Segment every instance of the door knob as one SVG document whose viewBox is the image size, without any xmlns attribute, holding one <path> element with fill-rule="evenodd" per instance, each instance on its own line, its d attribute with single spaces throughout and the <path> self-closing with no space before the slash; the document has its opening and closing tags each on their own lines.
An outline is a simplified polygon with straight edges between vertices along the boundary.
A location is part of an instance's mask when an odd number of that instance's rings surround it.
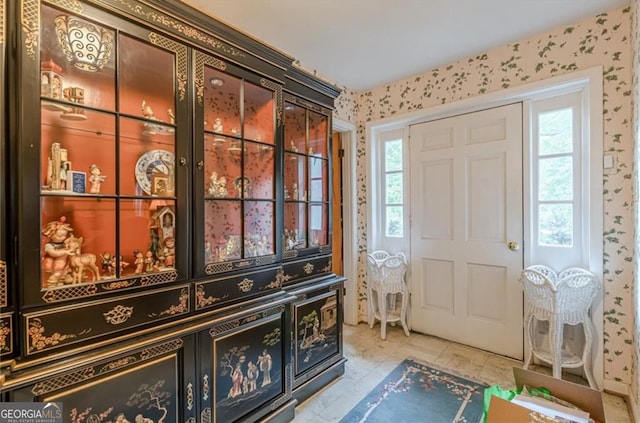
<svg viewBox="0 0 640 423">
<path fill-rule="evenodd" d="M 510 242 L 508 242 L 507 247 L 512 251 L 516 251 L 520 249 L 518 242 L 512 241 Z"/>
</svg>

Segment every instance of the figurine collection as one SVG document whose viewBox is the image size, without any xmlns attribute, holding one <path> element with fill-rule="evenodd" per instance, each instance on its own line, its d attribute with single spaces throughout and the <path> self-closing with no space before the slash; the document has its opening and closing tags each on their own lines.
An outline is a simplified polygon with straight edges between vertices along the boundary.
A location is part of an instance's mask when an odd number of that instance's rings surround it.
<svg viewBox="0 0 640 423">
<path fill-rule="evenodd" d="M 165 206 L 160 210 L 156 210 L 152 217 L 152 223 L 150 227 L 150 242 L 146 249 L 133 249 L 132 254 L 132 265 L 124 255 L 117 256 L 108 250 L 98 254 L 83 251 L 84 236 L 76 236 L 76 232 L 68 221 L 66 216 L 62 216 L 57 220 L 48 222 L 42 229 L 43 243 L 42 269 L 44 276 L 44 288 L 52 288 L 67 285 L 108 280 L 131 275 L 137 275 L 174 269 L 175 263 L 175 232 L 174 227 L 175 217 L 171 207 Z"/>
</svg>

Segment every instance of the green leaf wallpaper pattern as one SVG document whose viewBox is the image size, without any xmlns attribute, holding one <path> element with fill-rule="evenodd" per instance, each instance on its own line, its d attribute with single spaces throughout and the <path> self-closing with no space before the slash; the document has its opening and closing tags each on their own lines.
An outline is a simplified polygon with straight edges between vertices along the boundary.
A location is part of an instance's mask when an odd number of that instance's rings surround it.
<svg viewBox="0 0 640 423">
<path fill-rule="evenodd" d="M 635 244 L 634 255 L 634 278 L 633 282 L 634 290 L 633 302 L 636 306 L 634 317 L 635 326 L 633 332 L 636 343 L 625 341 L 633 350 L 633 357 L 631 369 L 632 383 L 630 396 L 634 404 L 633 408 L 640 411 L 640 306 L 640 266 L 640 205 L 639 201 L 640 179 L 640 149 L 638 145 L 640 141 L 640 15 L 640 0 L 633 0 L 631 4 L 631 14 L 632 60 L 633 66 L 632 70 L 633 108 L 632 116 L 634 137 L 636 147 L 634 153 L 634 194 L 633 199 L 634 211 Z"/>
<path fill-rule="evenodd" d="M 627 7 L 598 15 L 584 21 L 510 44 L 498 47 L 470 58 L 368 91 L 355 92 L 345 88 L 336 102 L 335 118 L 357 123 L 358 133 L 357 155 L 358 217 L 358 306 L 360 320 L 366 320 L 365 256 L 367 251 L 366 226 L 366 123 L 476 96 L 600 65 L 603 70 L 604 115 L 604 151 L 616 154 L 616 168 L 604 176 L 604 277 L 605 295 L 603 307 L 606 311 L 604 325 L 605 379 L 626 384 L 632 384 L 630 368 L 634 368 L 640 354 L 633 341 L 634 335 L 640 340 L 640 333 L 635 329 L 634 320 L 640 319 L 634 306 L 634 272 L 638 272 L 638 260 L 634 260 L 634 221 L 638 226 L 638 218 L 634 214 L 634 165 L 633 133 L 638 134 L 637 122 L 632 129 L 633 116 L 640 116 L 639 109 L 632 116 L 632 94 L 638 97 L 637 73 L 632 79 L 632 67 L 637 62 L 639 37 L 637 27 L 633 35 L 636 60 L 632 59 L 631 9 Z M 636 375 L 634 386 L 638 392 Z"/>
</svg>

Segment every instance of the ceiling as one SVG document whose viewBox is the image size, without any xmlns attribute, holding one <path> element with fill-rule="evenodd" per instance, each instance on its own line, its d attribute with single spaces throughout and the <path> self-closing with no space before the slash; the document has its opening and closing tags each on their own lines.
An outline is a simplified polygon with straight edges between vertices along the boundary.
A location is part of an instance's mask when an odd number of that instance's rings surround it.
<svg viewBox="0 0 640 423">
<path fill-rule="evenodd" d="M 499 46 L 566 25 L 576 24 L 584 19 L 628 5 L 630 0 L 358 0 L 184 0 L 189 4 L 261 40 L 267 44 L 297 59 L 304 69 L 315 72 L 332 83 L 357 91 L 370 89 L 481 53 L 493 47 Z"/>
</svg>

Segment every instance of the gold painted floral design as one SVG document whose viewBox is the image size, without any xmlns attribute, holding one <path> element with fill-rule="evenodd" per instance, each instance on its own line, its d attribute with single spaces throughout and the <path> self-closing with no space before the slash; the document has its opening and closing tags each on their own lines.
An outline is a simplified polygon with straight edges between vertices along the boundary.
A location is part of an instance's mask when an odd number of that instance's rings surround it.
<svg viewBox="0 0 640 423">
<path fill-rule="evenodd" d="M 11 329 L 8 321 L 3 318 L 0 322 L 0 353 L 6 353 L 11 352 L 12 348 L 11 337 L 10 339 Z"/>
<path fill-rule="evenodd" d="M 189 311 L 189 296 L 188 289 L 184 287 L 181 291 L 178 304 L 170 306 L 169 308 L 157 314 L 150 314 L 149 317 L 159 317 L 169 315 L 175 315 L 182 314 Z"/>
<path fill-rule="evenodd" d="M 196 301 L 198 308 L 202 308 L 215 303 L 223 300 L 227 298 L 230 294 L 226 294 L 221 297 L 215 297 L 211 296 L 205 297 L 205 294 L 203 286 L 198 286 L 196 292 Z"/>
<path fill-rule="evenodd" d="M 28 338 L 29 336 L 28 349 L 29 352 L 44 350 L 60 344 L 70 339 L 72 339 L 87 332 L 86 330 L 78 334 L 63 334 L 56 332 L 49 336 L 45 335 L 45 328 L 42 324 L 41 320 L 37 318 L 29 319 Z"/>
</svg>

